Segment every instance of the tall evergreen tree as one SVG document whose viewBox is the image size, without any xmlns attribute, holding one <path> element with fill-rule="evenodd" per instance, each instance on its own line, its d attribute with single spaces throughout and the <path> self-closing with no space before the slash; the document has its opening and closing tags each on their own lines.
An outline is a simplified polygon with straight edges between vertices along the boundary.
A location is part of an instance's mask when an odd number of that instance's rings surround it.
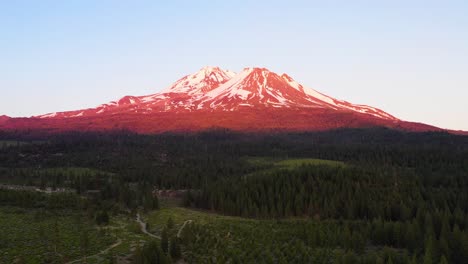
<svg viewBox="0 0 468 264">
<path fill-rule="evenodd" d="M 164 228 L 161 233 L 161 247 L 163 251 L 163 252 L 167 254 L 169 249 L 169 243 L 168 232 L 166 228 Z"/>
</svg>

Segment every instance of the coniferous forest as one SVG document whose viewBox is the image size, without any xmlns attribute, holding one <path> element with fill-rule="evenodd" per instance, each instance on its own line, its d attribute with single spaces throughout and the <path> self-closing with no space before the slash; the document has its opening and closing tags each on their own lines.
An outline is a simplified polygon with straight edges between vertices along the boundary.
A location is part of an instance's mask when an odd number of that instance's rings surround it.
<svg viewBox="0 0 468 264">
<path fill-rule="evenodd" d="M 112 133 L 67 133 L 56 135 L 20 132 L 0 132 L 0 185 L 0 207 L 18 210 L 40 210 L 41 214 L 80 215 L 91 225 L 102 226 L 122 218 L 126 213 L 131 222 L 137 214 L 146 221 L 148 232 L 164 238 L 129 247 L 127 261 L 135 263 L 171 263 L 183 258 L 186 263 L 454 263 L 468 263 L 468 137 L 441 133 L 411 133 L 379 128 L 366 129 L 346 129 L 323 132 L 295 133 L 274 132 L 268 133 L 240 133 L 219 129 L 196 133 L 170 133 L 155 135 L 139 135 L 123 131 Z M 0 260 L 13 260 L 7 239 L 0 238 Z M 97 261 L 101 263 L 118 263 L 118 258 L 108 257 Z M 177 198 L 161 195 L 160 190 L 178 192 Z M 88 238 L 77 238 L 82 248 L 87 248 Z M 89 254 L 82 250 L 68 253 L 76 257 Z M 50 263 L 63 263 L 59 257 L 49 256 Z M 51 190 L 51 194 L 31 190 L 31 185 L 40 190 Z M 160 224 L 169 211 L 171 215 L 168 223 Z M 112 235 L 108 234 L 107 240 L 98 242 L 109 246 Z M 25 263 L 41 263 L 44 259 L 36 260 L 25 259 Z M 179 212 L 191 212 L 187 222 Z M 49 250 L 57 250 L 51 239 Z"/>
</svg>

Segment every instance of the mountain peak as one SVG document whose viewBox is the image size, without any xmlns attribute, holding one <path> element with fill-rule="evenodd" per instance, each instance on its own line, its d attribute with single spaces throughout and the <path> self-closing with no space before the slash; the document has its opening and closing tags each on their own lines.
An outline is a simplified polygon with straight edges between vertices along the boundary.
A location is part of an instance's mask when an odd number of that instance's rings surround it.
<svg viewBox="0 0 468 264">
<path fill-rule="evenodd" d="M 215 66 L 206 66 L 202 67 L 199 71 L 200 72 L 205 72 L 205 74 L 210 74 L 212 72 L 216 72 L 225 71 L 220 68 L 221 67 Z"/>
<path fill-rule="evenodd" d="M 232 78 L 236 74 L 233 72 L 228 70 L 224 70 L 218 67 L 209 66 L 205 66 L 195 73 L 185 76 L 177 81 L 164 92 L 187 93 L 191 94 L 198 93 L 205 93 L 210 91 L 218 87 Z"/>
</svg>

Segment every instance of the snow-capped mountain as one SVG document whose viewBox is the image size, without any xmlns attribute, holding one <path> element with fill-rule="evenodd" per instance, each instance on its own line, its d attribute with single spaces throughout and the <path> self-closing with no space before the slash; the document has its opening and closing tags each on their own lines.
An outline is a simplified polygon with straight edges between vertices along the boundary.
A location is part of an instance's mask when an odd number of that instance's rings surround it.
<svg viewBox="0 0 468 264">
<path fill-rule="evenodd" d="M 342 127 L 384 126 L 412 130 L 433 130 L 438 129 L 425 125 L 405 122 L 377 108 L 354 104 L 330 97 L 299 83 L 286 74 L 279 75 L 264 68 L 246 68 L 238 73 L 216 67 L 204 67 L 197 72 L 183 77 L 161 92 L 144 96 L 126 96 L 118 100 L 89 109 L 51 113 L 30 118 L 8 119 L 0 123 L 0 128 L 36 128 L 54 131 L 71 130 L 92 130 L 127 129 L 146 133 L 176 130 L 198 130 L 213 127 L 222 127 L 239 130 L 279 129 L 284 130 L 319 130 Z"/>
<path fill-rule="evenodd" d="M 233 111 L 243 108 L 263 108 L 267 107 L 282 108 L 319 108 L 346 111 L 353 111 L 368 114 L 382 119 L 397 120 L 397 118 L 376 108 L 362 105 L 356 105 L 327 96 L 300 84 L 286 74 L 279 75 L 264 68 L 246 68 L 237 74 L 231 71 L 223 70 L 218 67 L 205 67 L 196 73 L 183 77 L 162 92 L 146 96 L 126 96 L 115 102 L 111 102 L 92 109 L 47 114 L 38 116 L 39 118 L 76 117 L 87 115 L 103 115 L 116 112 L 145 113 L 173 111 L 187 111 L 208 110 Z"/>
</svg>

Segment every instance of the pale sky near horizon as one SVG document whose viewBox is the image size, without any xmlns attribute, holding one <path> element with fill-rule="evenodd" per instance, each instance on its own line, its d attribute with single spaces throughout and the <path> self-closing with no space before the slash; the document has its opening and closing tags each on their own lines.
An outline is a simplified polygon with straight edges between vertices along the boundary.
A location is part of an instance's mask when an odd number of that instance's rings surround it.
<svg viewBox="0 0 468 264">
<path fill-rule="evenodd" d="M 194 72 L 207 65 L 238 71 L 249 66 L 265 67 L 277 73 L 286 73 L 299 82 L 335 98 L 377 107 L 401 119 L 426 123 L 444 128 L 468 130 L 468 1 L 395 0 L 391 1 L 197 1 L 125 1 L 111 0 L 29 1 L 0 1 L 0 115 L 27 116 L 93 107 L 129 95 L 144 95 L 159 92 L 183 76 Z"/>
</svg>

